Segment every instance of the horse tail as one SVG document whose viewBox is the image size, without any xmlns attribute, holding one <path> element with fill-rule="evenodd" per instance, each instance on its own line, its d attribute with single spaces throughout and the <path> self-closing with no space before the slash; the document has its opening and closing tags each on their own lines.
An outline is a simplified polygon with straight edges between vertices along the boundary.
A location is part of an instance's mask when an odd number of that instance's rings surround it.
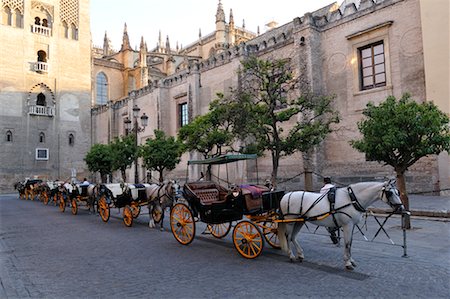
<svg viewBox="0 0 450 299">
<path fill-rule="evenodd" d="M 287 252 L 288 250 L 288 243 L 286 235 L 286 223 L 279 222 L 278 225 L 277 233 L 281 248 L 284 252 Z"/>
</svg>

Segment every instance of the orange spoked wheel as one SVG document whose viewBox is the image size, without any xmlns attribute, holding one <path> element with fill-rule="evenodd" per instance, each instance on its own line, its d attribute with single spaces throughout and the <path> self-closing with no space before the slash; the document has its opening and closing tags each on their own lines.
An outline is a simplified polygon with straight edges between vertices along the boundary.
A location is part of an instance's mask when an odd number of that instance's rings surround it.
<svg viewBox="0 0 450 299">
<path fill-rule="evenodd" d="M 76 200 L 75 198 L 71 200 L 71 211 L 73 215 L 76 215 L 78 211 L 78 209 L 77 198 Z"/>
<path fill-rule="evenodd" d="M 259 228 L 254 223 L 247 221 L 240 221 L 235 227 L 233 231 L 233 242 L 236 249 L 242 256 L 249 259 L 253 259 L 257 257 L 262 253 L 264 242 L 263 236 Z"/>
<path fill-rule="evenodd" d="M 276 249 L 281 249 L 281 247 L 278 236 L 278 223 L 270 221 L 266 222 L 264 222 L 262 226 L 263 230 L 263 234 L 265 239 L 270 246 Z"/>
<path fill-rule="evenodd" d="M 139 216 L 141 209 L 141 207 L 134 202 L 132 203 L 131 204 L 131 210 L 133 218 L 137 218 Z"/>
<path fill-rule="evenodd" d="M 193 241 L 195 234 L 195 223 L 193 215 L 191 211 L 188 206 L 182 203 L 177 203 L 172 209 L 170 215 L 170 223 L 173 235 L 178 242 L 184 245 L 188 245 Z"/>
<path fill-rule="evenodd" d="M 61 212 L 64 212 L 65 210 L 66 203 L 63 195 L 61 193 L 59 196 L 59 208 Z"/>
<path fill-rule="evenodd" d="M 219 239 L 225 237 L 229 232 L 231 228 L 231 222 L 225 222 L 227 223 L 215 224 L 207 224 L 207 227 L 208 229 L 214 237 L 219 238 Z"/>
<path fill-rule="evenodd" d="M 98 203 L 99 212 L 102 220 L 105 222 L 108 222 L 110 215 L 110 211 L 109 206 L 107 202 L 106 198 L 103 194 L 100 199 Z"/>
<path fill-rule="evenodd" d="M 124 207 L 123 212 L 123 221 L 126 227 L 131 227 L 133 223 L 133 218 L 132 209 L 128 205 Z"/>
</svg>

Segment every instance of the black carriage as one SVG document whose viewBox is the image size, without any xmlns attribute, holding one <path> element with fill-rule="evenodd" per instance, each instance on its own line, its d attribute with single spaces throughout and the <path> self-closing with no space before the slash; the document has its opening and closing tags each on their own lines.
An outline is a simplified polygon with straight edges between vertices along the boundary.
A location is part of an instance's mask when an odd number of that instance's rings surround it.
<svg viewBox="0 0 450 299">
<path fill-rule="evenodd" d="M 92 184 L 87 185 L 79 184 L 72 184 L 72 190 L 64 189 L 59 197 L 59 206 L 61 211 L 64 212 L 67 205 L 70 204 L 72 214 L 77 216 L 80 206 L 85 206 L 88 210 L 92 209 L 95 213 L 94 208 L 96 199 L 96 195 L 94 191 L 96 186 Z"/>
<path fill-rule="evenodd" d="M 261 254 L 265 240 L 273 247 L 278 247 L 276 224 L 274 221 L 278 214 L 279 203 L 285 191 L 272 191 L 266 186 L 249 184 L 237 186 L 233 185 L 225 187 L 218 183 L 211 181 L 199 181 L 185 184 L 183 188 L 183 196 L 187 203 L 178 202 L 172 209 L 170 220 L 173 234 L 177 241 L 184 245 L 191 244 L 195 235 L 195 221 L 199 220 L 207 224 L 208 229 L 214 237 L 221 238 L 227 235 L 231 228 L 233 222 L 237 222 L 233 230 L 233 243 L 238 252 L 246 258 L 255 258 Z M 211 165 L 225 164 L 242 160 L 256 159 L 256 155 L 233 155 L 229 154 L 209 159 L 189 161 L 188 165 L 202 164 Z"/>
<path fill-rule="evenodd" d="M 99 191 L 98 210 L 103 221 L 108 222 L 110 215 L 110 208 L 123 208 L 123 218 L 124 224 L 128 227 L 132 226 L 134 218 L 139 217 L 141 206 L 148 205 L 149 200 L 146 193 L 146 190 L 151 184 L 137 184 L 115 183 L 110 184 L 101 184 L 99 187 Z"/>
</svg>

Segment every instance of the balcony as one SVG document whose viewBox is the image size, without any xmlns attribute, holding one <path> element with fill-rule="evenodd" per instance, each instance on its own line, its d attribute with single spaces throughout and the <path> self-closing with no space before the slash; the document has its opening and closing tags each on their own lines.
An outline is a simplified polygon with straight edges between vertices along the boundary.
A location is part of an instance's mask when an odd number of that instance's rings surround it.
<svg viewBox="0 0 450 299">
<path fill-rule="evenodd" d="M 55 109 L 54 107 L 35 105 L 30 105 L 28 114 L 30 115 L 47 116 L 51 117 L 55 116 Z"/>
<path fill-rule="evenodd" d="M 32 27 L 32 32 L 36 34 L 47 36 L 51 36 L 52 32 L 51 28 L 39 25 L 33 24 Z"/>
<path fill-rule="evenodd" d="M 34 71 L 39 72 L 43 72 L 47 73 L 48 71 L 48 65 L 47 63 L 38 61 L 34 63 Z"/>
</svg>

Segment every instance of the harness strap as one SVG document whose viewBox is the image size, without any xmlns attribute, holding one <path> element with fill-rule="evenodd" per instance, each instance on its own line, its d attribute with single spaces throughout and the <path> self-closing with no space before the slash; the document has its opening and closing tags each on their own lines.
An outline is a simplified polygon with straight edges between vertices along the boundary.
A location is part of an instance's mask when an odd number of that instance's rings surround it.
<svg viewBox="0 0 450 299">
<path fill-rule="evenodd" d="M 350 186 L 347 188 L 351 202 L 355 209 L 360 212 L 366 212 L 366 210 L 358 201 L 351 187 Z"/>
</svg>

